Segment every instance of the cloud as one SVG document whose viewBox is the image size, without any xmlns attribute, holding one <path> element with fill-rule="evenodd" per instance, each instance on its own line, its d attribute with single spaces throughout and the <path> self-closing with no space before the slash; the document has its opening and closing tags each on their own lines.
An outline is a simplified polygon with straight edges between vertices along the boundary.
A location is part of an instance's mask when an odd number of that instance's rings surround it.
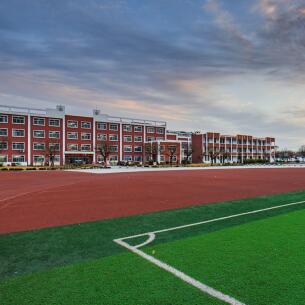
<svg viewBox="0 0 305 305">
<path fill-rule="evenodd" d="M 304 32 L 305 17 L 303 1 L 273 0 L 249 1 L 242 11 L 235 3 L 218 0 L 205 2 L 202 10 L 202 3 L 179 1 L 173 5 L 158 0 L 145 3 L 126 1 L 63 1 L 59 2 L 45 1 L 0 1 L 0 103 L 32 104 L 36 106 L 40 103 L 44 105 L 62 103 L 85 110 L 96 106 L 107 112 L 122 115 L 168 120 L 171 128 L 186 129 L 220 130 L 224 132 L 256 133 L 280 136 L 284 143 L 295 129 L 300 140 L 298 112 L 299 104 L 304 102 L 296 97 L 290 113 L 285 116 L 285 102 L 281 100 L 280 110 L 269 111 L 268 104 L 278 102 L 271 94 L 259 94 L 265 81 L 270 85 L 270 92 L 282 92 L 285 86 L 295 88 L 301 97 L 302 91 L 296 84 L 304 84 L 305 67 Z M 247 93 L 240 94 L 241 87 L 247 85 Z M 260 83 L 255 79 L 252 75 L 258 76 Z M 259 95 L 255 102 L 253 96 Z"/>
</svg>

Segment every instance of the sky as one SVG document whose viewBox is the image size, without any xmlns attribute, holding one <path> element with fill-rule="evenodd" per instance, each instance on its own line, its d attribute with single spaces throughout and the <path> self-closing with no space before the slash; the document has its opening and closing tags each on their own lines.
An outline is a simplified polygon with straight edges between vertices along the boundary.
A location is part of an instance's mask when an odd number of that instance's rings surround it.
<svg viewBox="0 0 305 305">
<path fill-rule="evenodd" d="M 168 129 L 192 131 L 213 131 L 225 134 L 251 134 L 257 136 L 274 136 L 280 148 L 296 149 L 305 143 L 305 0 L 108 0 L 0 0 L 0 104 L 33 107 L 54 107 L 58 104 L 65 104 L 68 112 L 90 115 L 95 107 L 110 115 L 168 121 Z"/>
</svg>

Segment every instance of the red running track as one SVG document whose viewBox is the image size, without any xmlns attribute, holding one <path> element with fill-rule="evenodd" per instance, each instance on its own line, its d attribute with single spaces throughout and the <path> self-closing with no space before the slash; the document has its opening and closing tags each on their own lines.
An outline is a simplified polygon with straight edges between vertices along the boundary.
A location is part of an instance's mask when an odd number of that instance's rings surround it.
<svg viewBox="0 0 305 305">
<path fill-rule="evenodd" d="M 294 169 L 237 169 L 215 170 L 169 171 L 97 175 L 84 173 L 55 171 L 45 172 L 30 172 L 0 173 L 0 233 L 16 232 L 54 226 L 106 219 L 169 209 L 180 208 L 188 206 L 257 196 L 305 189 L 305 169 L 292 168 Z"/>
</svg>

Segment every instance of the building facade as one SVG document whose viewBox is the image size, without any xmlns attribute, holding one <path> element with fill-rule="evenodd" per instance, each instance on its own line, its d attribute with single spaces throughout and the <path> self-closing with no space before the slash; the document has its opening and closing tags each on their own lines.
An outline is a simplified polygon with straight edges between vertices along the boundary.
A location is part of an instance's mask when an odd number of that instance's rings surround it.
<svg viewBox="0 0 305 305">
<path fill-rule="evenodd" d="M 259 159 L 274 162 L 275 158 L 275 138 L 269 137 L 259 138 L 249 135 L 222 135 L 219 133 L 207 132 L 209 133 L 194 133 L 192 136 L 192 146 L 193 150 L 192 159 L 194 163 L 232 163 L 234 162 L 243 163 L 247 160 L 252 159 Z"/>
<path fill-rule="evenodd" d="M 0 163 L 9 164 L 16 163 L 24 165 L 39 165 L 50 163 L 50 148 L 52 148 L 52 156 L 54 164 L 85 163 L 89 164 L 101 162 L 103 159 L 99 152 L 98 145 L 105 142 L 109 150 L 108 160 L 114 164 L 120 161 L 124 162 L 142 162 L 146 160 L 145 143 L 156 141 L 162 142 L 166 147 L 167 131 L 165 121 L 155 121 L 118 117 L 102 114 L 97 110 L 93 110 L 93 115 L 89 117 L 66 114 L 64 106 L 59 106 L 55 109 L 29 109 L 21 107 L 0 106 Z M 176 153 L 175 159 L 180 160 L 180 148 Z M 160 163 L 164 157 L 159 156 Z"/>
<path fill-rule="evenodd" d="M 189 132 L 177 131 L 168 131 L 166 122 L 119 117 L 103 114 L 98 110 L 94 110 L 92 116 L 82 116 L 66 114 L 64 106 L 58 106 L 54 109 L 30 109 L 22 107 L 6 106 L 0 106 L 0 164 L 44 165 L 52 162 L 57 165 L 76 163 L 82 163 L 89 164 L 103 162 L 104 158 L 99 147 L 104 144 L 108 148 L 107 159 L 112 165 L 120 162 L 137 162 L 141 163 L 151 161 L 161 163 L 180 163 L 187 160 L 195 163 L 208 162 L 243 162 L 246 158 L 274 160 L 275 138 L 258 138 L 243 135 L 231 136 L 220 135 L 219 133 L 193 134 Z"/>
</svg>

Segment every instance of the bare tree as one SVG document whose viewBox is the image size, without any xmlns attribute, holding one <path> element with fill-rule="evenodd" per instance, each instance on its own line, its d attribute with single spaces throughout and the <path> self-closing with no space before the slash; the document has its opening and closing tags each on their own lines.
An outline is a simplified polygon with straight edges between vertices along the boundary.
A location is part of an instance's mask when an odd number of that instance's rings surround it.
<svg viewBox="0 0 305 305">
<path fill-rule="evenodd" d="M 305 145 L 303 145 L 299 148 L 298 152 L 298 156 L 302 158 L 304 162 L 305 156 Z"/>
<path fill-rule="evenodd" d="M 0 155 L 3 151 L 4 153 L 8 148 L 8 138 L 6 137 L 1 137 L 0 140 Z M 0 161 L 1 163 L 1 159 Z"/>
<path fill-rule="evenodd" d="M 148 158 L 148 162 L 154 162 L 158 161 L 156 160 L 158 152 L 158 148 L 156 144 L 152 142 L 151 143 L 147 143 L 147 145 L 145 145 L 145 162 L 146 162 Z"/>
<path fill-rule="evenodd" d="M 103 166 L 106 167 L 107 167 L 107 161 L 111 152 L 111 145 L 106 141 L 98 141 L 96 149 L 97 152 L 102 156 L 103 160 Z"/>
<path fill-rule="evenodd" d="M 210 147 L 209 149 L 208 147 L 207 155 L 210 157 L 211 163 L 212 164 L 216 163 L 216 159 L 218 158 L 220 153 L 219 151 L 214 149 L 215 148 Z"/>
<path fill-rule="evenodd" d="M 56 154 L 59 150 L 59 147 L 60 143 L 56 141 L 51 141 L 46 143 L 45 155 L 46 159 L 51 167 L 54 167 L 54 162 Z"/>
<path fill-rule="evenodd" d="M 1 153 L 7 150 L 8 146 L 8 138 L 6 137 L 0 137 L 0 153 Z"/>
<path fill-rule="evenodd" d="M 221 156 L 221 161 L 222 163 L 226 163 L 228 159 L 230 156 L 230 154 L 226 151 L 222 151 L 224 152 L 221 152 L 220 158 Z"/>
<path fill-rule="evenodd" d="M 167 153 L 169 157 L 169 162 L 171 167 L 172 166 L 174 157 L 176 156 L 177 148 L 177 146 L 175 145 L 168 145 L 167 149 Z"/>
<path fill-rule="evenodd" d="M 189 163 L 190 158 L 192 155 L 194 151 L 194 150 L 191 144 L 187 143 L 184 147 L 184 150 L 183 148 L 185 158 L 184 159 L 184 163 L 187 164 Z"/>
</svg>

